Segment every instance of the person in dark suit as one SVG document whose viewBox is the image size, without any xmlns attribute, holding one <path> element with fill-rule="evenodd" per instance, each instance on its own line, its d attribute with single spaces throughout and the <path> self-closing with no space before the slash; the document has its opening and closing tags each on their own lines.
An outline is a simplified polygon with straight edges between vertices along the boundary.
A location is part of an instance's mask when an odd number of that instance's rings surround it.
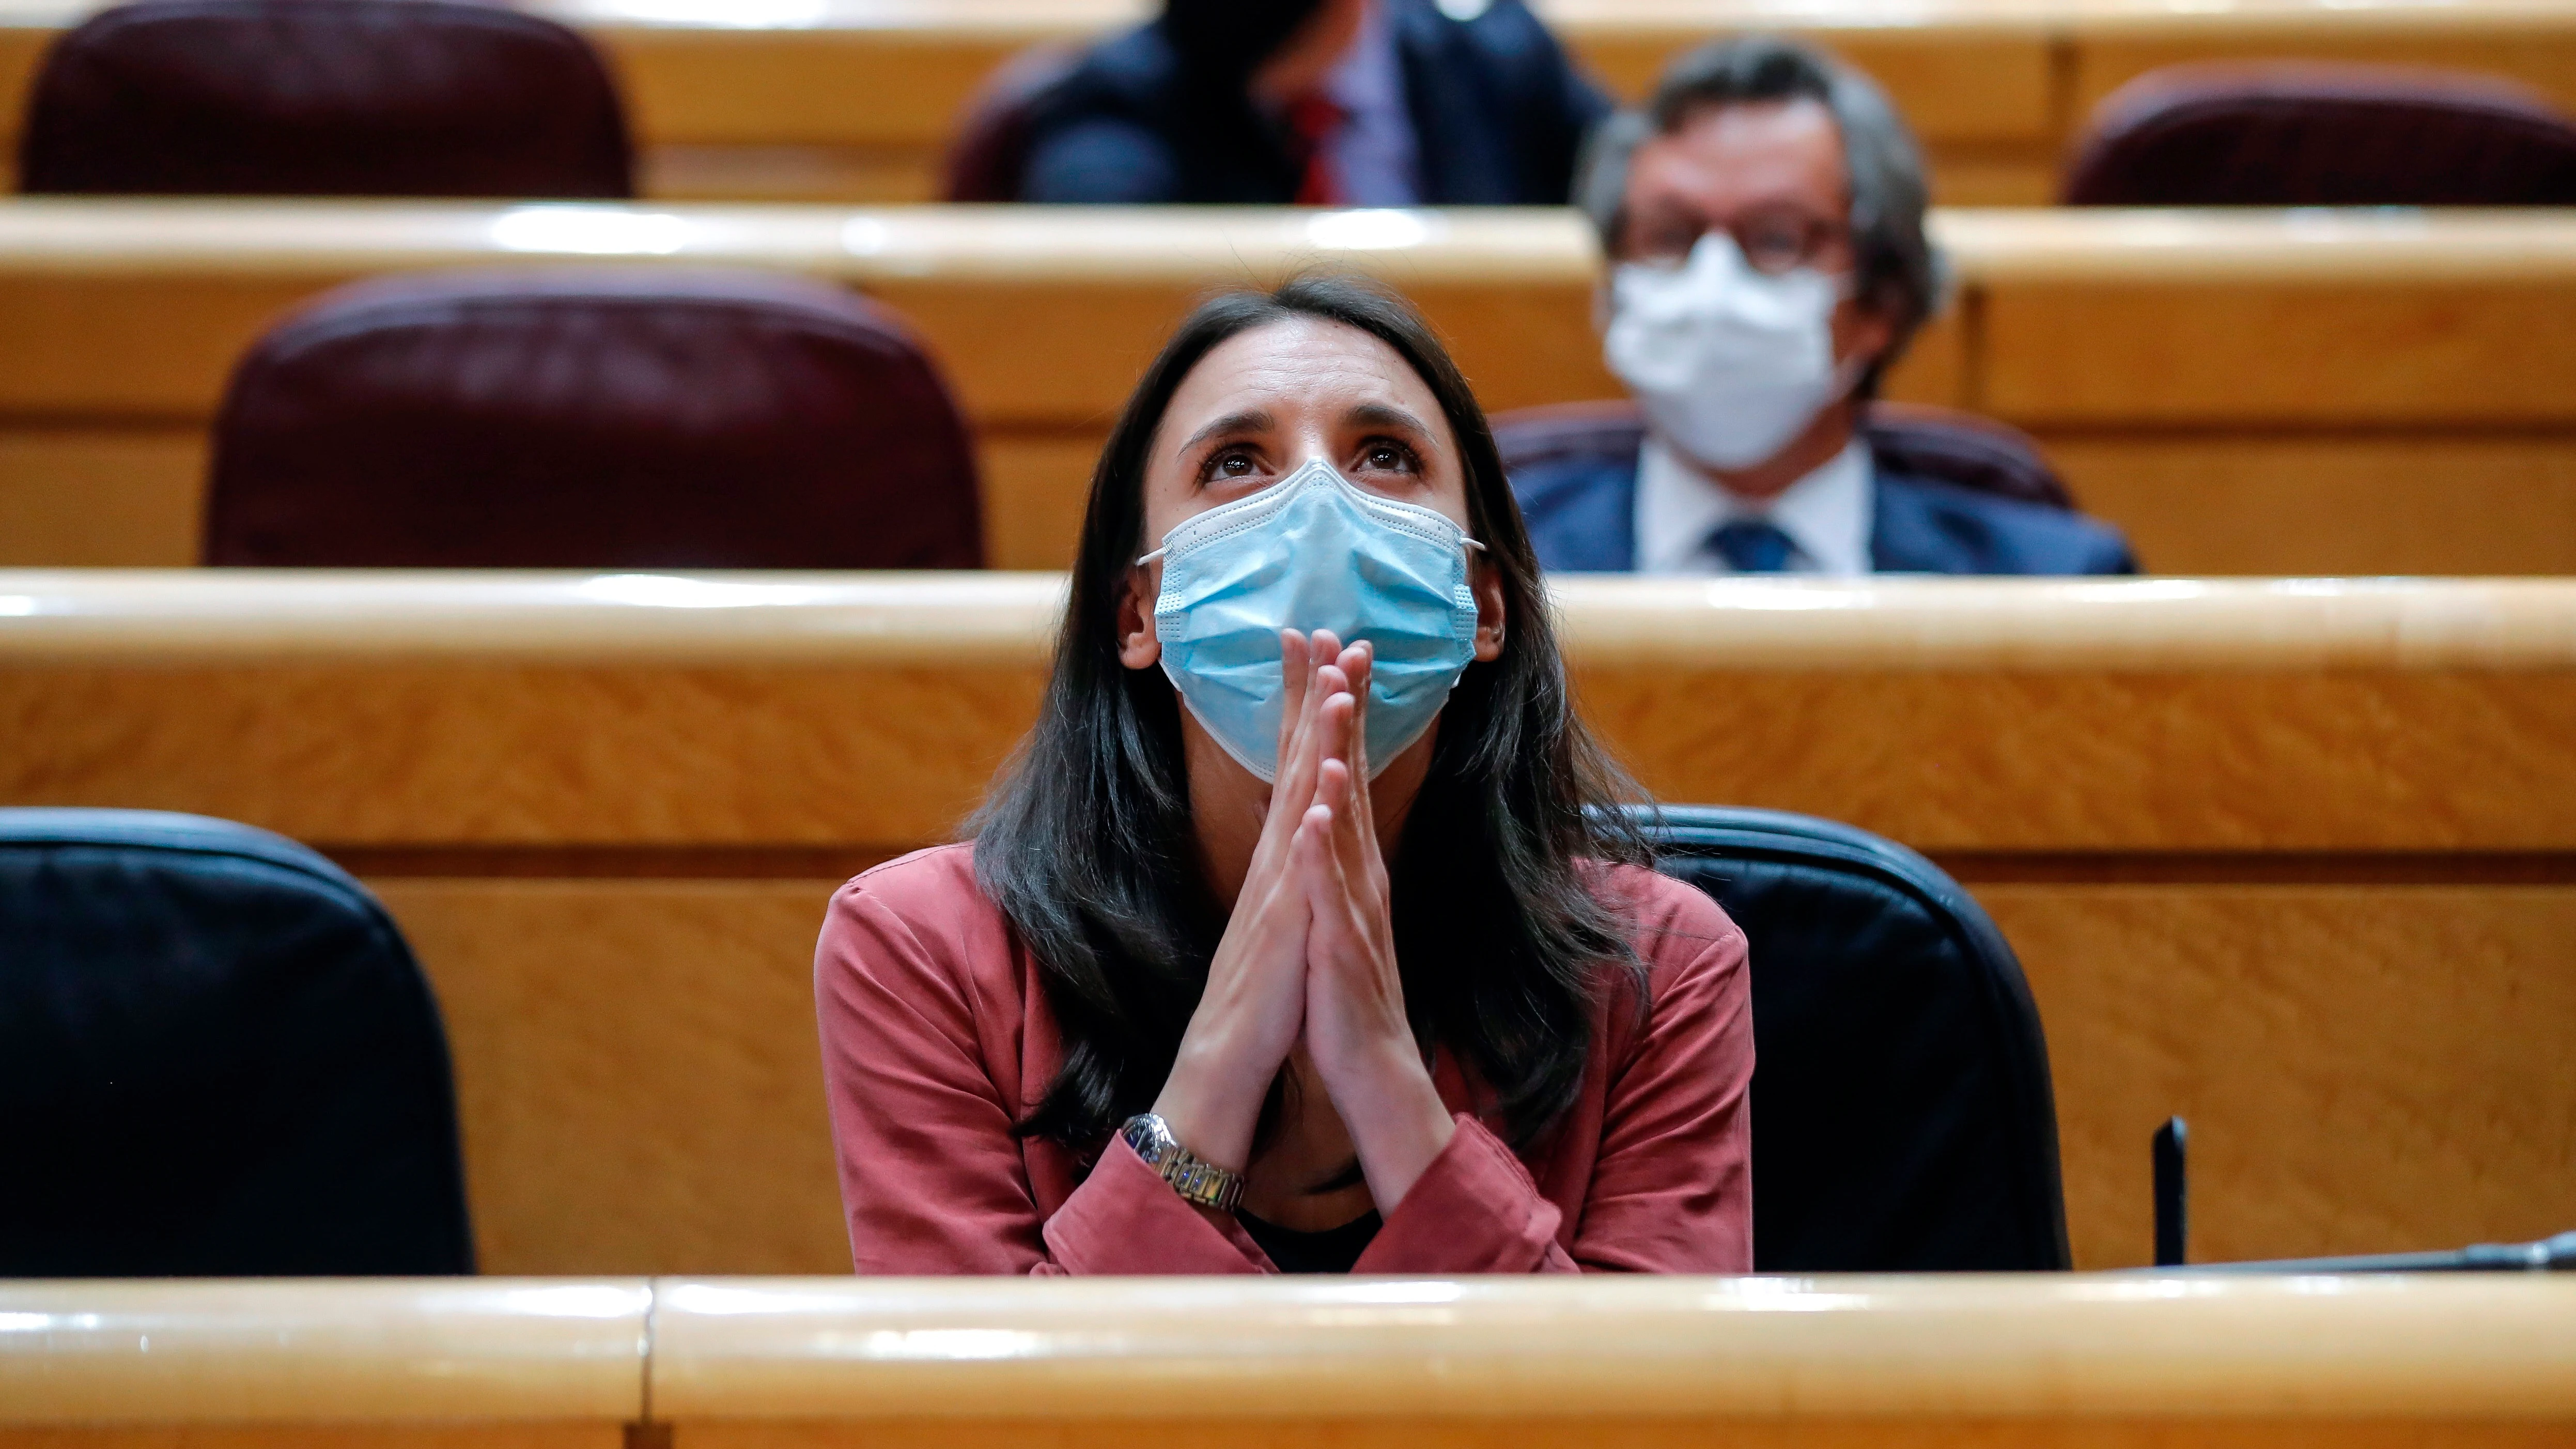
<svg viewBox="0 0 2576 1449">
<path fill-rule="evenodd" d="M 1030 202 L 1292 204 L 1383 206 L 1483 204 L 1556 205 L 1565 200 L 1585 134 L 1611 109 L 1521 0 L 1168 0 L 1161 18 L 1102 43 L 1033 106 L 1021 199 Z"/>
<path fill-rule="evenodd" d="M 1924 231 L 1926 184 L 1915 142 L 1881 91 L 1863 76 L 1805 47 L 1774 38 L 1714 42 L 1676 61 L 1647 106 L 1608 121 L 1593 142 L 1575 195 L 1598 226 L 1612 268 L 1604 292 L 1604 356 L 1637 401 L 1647 426 L 1633 456 L 1555 458 L 1524 467 L 1512 480 L 1542 562 L 1551 569 L 1669 573 L 1737 572 L 2019 574 L 2133 573 L 2137 565 L 2116 529 L 2072 512 L 1902 474 L 1879 465 L 1860 430 L 1864 405 L 1939 297 L 1938 266 Z"/>
</svg>

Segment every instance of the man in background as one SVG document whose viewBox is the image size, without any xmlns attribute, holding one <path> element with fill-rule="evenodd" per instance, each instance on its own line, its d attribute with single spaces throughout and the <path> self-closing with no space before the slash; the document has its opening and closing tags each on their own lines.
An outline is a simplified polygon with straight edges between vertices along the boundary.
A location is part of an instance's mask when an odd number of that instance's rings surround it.
<svg viewBox="0 0 2576 1449">
<path fill-rule="evenodd" d="M 1586 131 L 1610 111 L 1608 103 L 1572 66 L 1552 36 L 1520 0 L 1169 0 L 1160 19 L 1100 44 L 1034 107 L 1021 199 L 1034 202 L 1362 205 L 1563 204 Z"/>
<path fill-rule="evenodd" d="M 1924 230 L 1927 187 L 1917 146 L 1884 94 L 1861 74 L 1789 41 L 1750 37 L 1707 45 L 1674 63 L 1647 106 L 1607 121 L 1592 145 L 1575 197 L 1597 224 L 1612 269 L 1605 289 L 1605 356 L 1645 416 L 1643 443 L 1632 457 L 1558 459 L 1520 470 L 1513 482 L 1542 561 L 1551 569 L 1681 573 L 1734 572 L 2036 574 L 2129 573 L 2137 567 L 2117 530 L 2072 512 L 1894 472 L 1878 465 L 1861 430 L 1865 405 L 1939 298 L 1936 262 Z"/>
</svg>

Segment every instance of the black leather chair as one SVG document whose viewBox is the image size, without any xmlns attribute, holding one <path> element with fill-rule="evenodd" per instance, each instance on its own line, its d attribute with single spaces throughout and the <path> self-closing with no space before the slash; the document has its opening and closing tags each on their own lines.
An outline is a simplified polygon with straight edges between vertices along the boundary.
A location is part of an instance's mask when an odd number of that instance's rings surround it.
<svg viewBox="0 0 2576 1449">
<path fill-rule="evenodd" d="M 392 920 L 358 882 L 311 850 L 258 829 L 200 817 L 137 811 L 0 809 L 0 1182 L 0 1278 L 55 1276 L 459 1274 L 475 1268 L 448 1055 L 436 1000 Z"/>
<path fill-rule="evenodd" d="M 20 156 L 20 188 L 30 193 L 454 196 L 619 198 L 633 195 L 631 149 L 620 99 L 607 69 L 588 42 L 561 24 L 492 4 L 451 0 L 137 0 L 105 9 L 59 37 L 32 84 Z"/>
<path fill-rule="evenodd" d="M 563 268 L 527 271 L 456 271 L 371 279 L 325 294 L 257 339 L 235 369 L 216 426 L 203 558 L 208 564 L 267 567 L 666 569 L 978 568 L 983 562 L 980 497 L 972 449 L 957 405 L 921 342 L 894 312 L 840 286 L 776 272 Z"/>
<path fill-rule="evenodd" d="M 1747 933 L 1757 1057 L 1752 1097 L 1755 1269 L 1768 1273 L 2067 1269 L 2070 1265 L 2050 1073 L 2038 1014 L 2012 950 L 1970 896 L 1927 859 L 1865 830 L 1810 817 L 1750 808 L 1667 806 L 1656 829 L 1663 872 L 1709 892 Z"/>
<path fill-rule="evenodd" d="M 2028 435 L 2000 421 L 1961 411 L 1928 405 L 1875 401 L 1866 410 L 1861 428 L 1875 457 L 1888 470 L 2063 510 L 2076 507 L 2070 492 Z M 1646 430 L 1641 410 L 1625 399 L 1536 406 L 1494 414 L 1490 423 L 1506 472 L 1570 457 L 1635 459 Z"/>
</svg>

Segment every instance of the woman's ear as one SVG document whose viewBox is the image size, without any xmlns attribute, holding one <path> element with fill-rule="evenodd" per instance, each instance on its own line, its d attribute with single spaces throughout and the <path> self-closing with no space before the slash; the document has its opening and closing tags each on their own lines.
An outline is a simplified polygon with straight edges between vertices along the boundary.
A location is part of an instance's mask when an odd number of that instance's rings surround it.
<svg viewBox="0 0 2576 1449">
<path fill-rule="evenodd" d="M 1118 626 L 1121 664 L 1132 670 L 1148 669 L 1159 663 L 1160 647 L 1149 602 L 1157 595 L 1159 588 L 1153 569 L 1140 565 L 1131 567 L 1124 582 L 1118 608 Z"/>
<path fill-rule="evenodd" d="M 1470 561 L 1470 587 L 1477 604 L 1478 622 L 1474 638 L 1474 659 L 1479 662 L 1490 662 L 1500 656 L 1505 638 L 1507 613 L 1500 569 L 1483 554 L 1478 552 Z"/>
</svg>

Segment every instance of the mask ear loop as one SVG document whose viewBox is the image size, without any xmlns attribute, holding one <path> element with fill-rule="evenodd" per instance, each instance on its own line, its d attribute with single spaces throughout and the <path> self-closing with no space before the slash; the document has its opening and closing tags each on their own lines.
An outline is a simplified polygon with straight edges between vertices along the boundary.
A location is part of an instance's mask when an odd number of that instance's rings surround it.
<svg viewBox="0 0 2576 1449">
<path fill-rule="evenodd" d="M 1167 546 L 1158 548 L 1138 558 L 1134 565 L 1140 567 L 1145 566 L 1162 557 L 1168 552 Z"/>
</svg>

